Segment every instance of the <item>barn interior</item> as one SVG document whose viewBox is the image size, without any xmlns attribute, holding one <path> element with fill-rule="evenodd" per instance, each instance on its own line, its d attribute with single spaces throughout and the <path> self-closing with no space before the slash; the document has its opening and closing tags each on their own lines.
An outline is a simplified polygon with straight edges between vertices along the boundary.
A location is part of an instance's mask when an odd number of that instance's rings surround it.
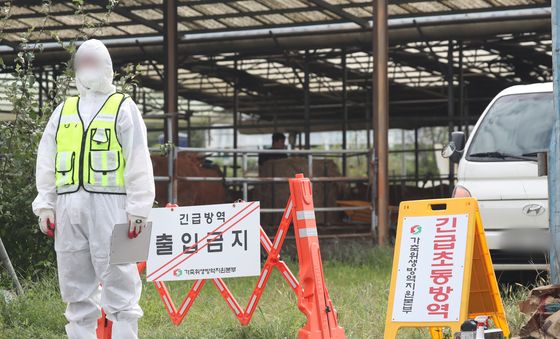
<svg viewBox="0 0 560 339">
<path fill-rule="evenodd" d="M 119 83 L 127 84 L 147 123 L 158 189 L 158 203 L 176 202 L 185 205 L 232 202 L 238 199 L 261 201 L 263 226 L 275 227 L 287 197 L 287 178 L 302 171 L 313 180 L 320 236 L 375 237 L 379 229 L 394 227 L 396 208 L 401 200 L 450 196 L 455 179 L 455 167 L 437 155 L 453 130 L 469 131 L 489 102 L 501 90 L 512 85 L 552 81 L 550 2 L 546 0 L 468 0 L 446 1 L 390 0 L 385 11 L 374 11 L 377 1 L 347 0 L 163 0 L 122 1 L 109 9 L 106 1 L 69 2 L 52 0 L 49 7 L 39 0 L 15 1 L 4 5 L 1 15 L 5 18 L 0 44 L 4 80 L 12 76 L 19 52 L 38 50 L 33 61 L 37 81 L 32 90 L 40 105 L 51 97 L 53 87 L 64 74 L 70 55 L 66 47 L 87 37 L 101 39 L 109 48 Z M 10 88 L 0 88 L 0 119 L 13 119 L 12 107 L 6 97 Z M 269 150 L 271 133 L 283 133 L 286 137 L 287 150 Z M 259 164 L 258 157 L 281 156 Z M 26 41 L 21 41 L 22 32 L 28 32 Z"/>
</svg>

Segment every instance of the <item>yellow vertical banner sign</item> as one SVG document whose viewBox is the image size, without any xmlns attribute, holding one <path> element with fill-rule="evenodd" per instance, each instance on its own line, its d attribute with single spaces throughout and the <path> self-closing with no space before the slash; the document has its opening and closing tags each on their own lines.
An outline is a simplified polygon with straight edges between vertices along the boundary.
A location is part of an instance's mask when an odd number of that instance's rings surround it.
<svg viewBox="0 0 560 339">
<path fill-rule="evenodd" d="M 401 202 L 399 210 L 399 217 L 385 327 L 384 339 L 396 338 L 398 329 L 428 327 L 433 338 L 443 338 L 442 328 L 450 328 L 453 333 L 460 331 L 461 324 L 466 320 L 481 315 L 486 315 L 491 319 L 495 327 L 502 329 L 504 336 L 508 338 L 510 333 L 485 237 L 477 201 L 473 198 L 423 200 Z"/>
</svg>

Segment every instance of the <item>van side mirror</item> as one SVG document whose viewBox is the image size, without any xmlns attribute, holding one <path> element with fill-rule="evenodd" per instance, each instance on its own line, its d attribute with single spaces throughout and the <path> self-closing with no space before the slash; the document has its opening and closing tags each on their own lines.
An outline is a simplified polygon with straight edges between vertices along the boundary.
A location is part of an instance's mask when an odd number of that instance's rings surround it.
<svg viewBox="0 0 560 339">
<path fill-rule="evenodd" d="M 460 131 L 452 132 L 450 141 L 442 150 L 441 154 L 443 158 L 449 158 L 452 162 L 457 163 L 459 162 L 463 154 L 464 149 L 466 142 L 466 138 L 464 133 Z"/>
</svg>

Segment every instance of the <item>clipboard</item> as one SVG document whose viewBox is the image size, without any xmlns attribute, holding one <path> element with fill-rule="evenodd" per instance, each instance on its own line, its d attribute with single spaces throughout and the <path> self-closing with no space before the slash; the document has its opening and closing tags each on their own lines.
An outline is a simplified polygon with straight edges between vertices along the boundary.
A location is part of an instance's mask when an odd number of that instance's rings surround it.
<svg viewBox="0 0 560 339">
<path fill-rule="evenodd" d="M 152 222 L 148 222 L 146 226 L 139 235 L 135 238 L 130 239 L 128 236 L 129 226 L 128 224 L 116 224 L 114 227 L 111 238 L 110 251 L 110 264 L 122 264 L 142 262 L 146 261 L 148 257 L 152 226 Z"/>
</svg>

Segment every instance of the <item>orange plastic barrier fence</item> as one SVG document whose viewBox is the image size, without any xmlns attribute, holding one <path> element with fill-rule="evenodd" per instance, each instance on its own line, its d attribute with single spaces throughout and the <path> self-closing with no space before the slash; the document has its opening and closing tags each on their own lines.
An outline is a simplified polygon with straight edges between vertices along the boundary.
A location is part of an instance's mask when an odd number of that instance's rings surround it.
<svg viewBox="0 0 560 339">
<path fill-rule="evenodd" d="M 289 180 L 290 190 L 290 197 L 287 203 L 279 227 L 272 242 L 263 229 L 260 229 L 260 241 L 267 254 L 267 259 L 262 269 L 256 285 L 246 307 L 242 308 L 221 278 L 211 279 L 213 284 L 219 291 L 228 306 L 236 316 L 241 325 L 245 326 L 249 324 L 271 274 L 274 268 L 278 269 L 298 298 L 297 306 L 307 319 L 307 323 L 299 331 L 299 338 L 314 339 L 345 338 L 344 329 L 338 325 L 338 317 L 328 293 L 324 277 L 316 224 L 311 183 L 303 174 L 298 174 L 295 178 Z M 154 281 L 157 290 L 173 323 L 177 326 L 183 321 L 207 280 L 195 280 L 190 290 L 178 308 L 174 304 L 164 282 Z M 299 282 L 285 263 L 280 260 L 279 254 L 289 228 L 293 222 L 299 261 Z M 111 339 L 111 323 L 103 314 L 98 323 L 97 335 L 99 339 Z M 145 263 L 139 263 L 138 267 L 140 272 L 145 269 Z M 167 207 L 178 207 L 169 203 Z"/>
</svg>

